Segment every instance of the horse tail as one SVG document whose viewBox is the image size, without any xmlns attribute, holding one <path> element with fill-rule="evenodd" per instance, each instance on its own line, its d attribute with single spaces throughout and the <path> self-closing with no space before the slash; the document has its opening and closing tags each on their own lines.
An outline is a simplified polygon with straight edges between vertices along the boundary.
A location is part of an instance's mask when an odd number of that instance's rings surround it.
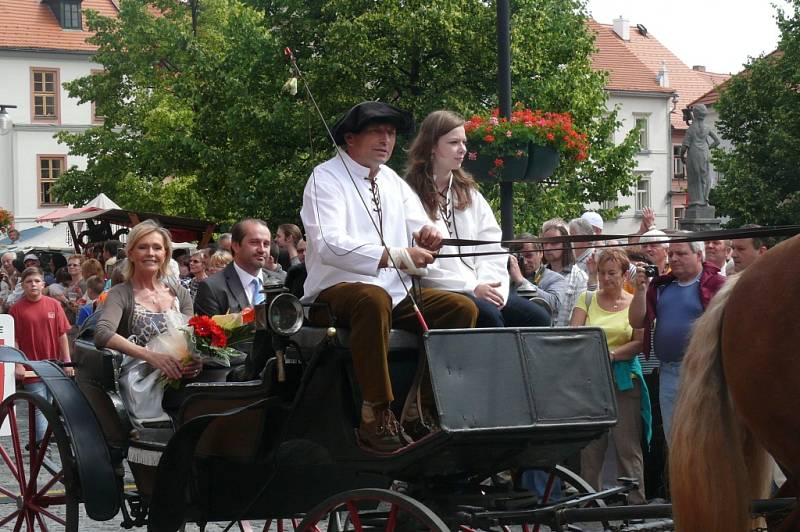
<svg viewBox="0 0 800 532">
<path fill-rule="evenodd" d="M 701 532 L 716 531 L 737 532 L 750 530 L 749 506 L 752 499 L 767 497 L 771 472 L 767 453 L 744 425 L 734 409 L 727 387 L 721 356 L 721 333 L 725 306 L 739 276 L 733 276 L 728 280 L 700 318 L 696 321 L 682 366 L 682 372 L 670 436 L 669 457 L 670 486 L 676 530 L 683 532 Z"/>
</svg>

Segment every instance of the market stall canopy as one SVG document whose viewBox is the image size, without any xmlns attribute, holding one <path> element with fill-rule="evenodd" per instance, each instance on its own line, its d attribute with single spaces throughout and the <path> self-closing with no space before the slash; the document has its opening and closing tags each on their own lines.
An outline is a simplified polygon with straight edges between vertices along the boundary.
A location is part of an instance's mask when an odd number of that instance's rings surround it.
<svg viewBox="0 0 800 532">
<path fill-rule="evenodd" d="M 172 216 L 162 214 L 131 211 L 116 208 L 73 213 L 51 221 L 55 223 L 68 222 L 73 233 L 72 237 L 76 244 L 84 247 L 92 243 L 119 237 L 128 231 L 124 229 L 116 231 L 111 231 L 111 225 L 129 229 L 145 219 L 153 219 L 169 230 L 173 241 L 177 243 L 199 241 L 199 247 L 204 247 L 210 240 L 211 234 L 217 229 L 217 223 L 205 220 Z M 86 222 L 87 229 L 78 234 L 74 228 L 76 222 Z"/>
<path fill-rule="evenodd" d="M 107 209 L 120 209 L 120 207 L 104 193 L 101 193 L 82 207 L 73 208 L 69 207 L 60 208 L 36 218 L 36 223 L 54 222 L 69 215 L 87 213 Z"/>
</svg>

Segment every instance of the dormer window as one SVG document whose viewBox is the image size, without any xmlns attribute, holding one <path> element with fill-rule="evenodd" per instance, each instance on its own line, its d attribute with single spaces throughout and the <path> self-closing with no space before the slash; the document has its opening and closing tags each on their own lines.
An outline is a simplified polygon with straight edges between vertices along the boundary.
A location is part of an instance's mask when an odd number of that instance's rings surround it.
<svg viewBox="0 0 800 532">
<path fill-rule="evenodd" d="M 71 29 L 78 30 L 82 29 L 81 18 L 81 0 L 45 0 L 55 15 L 63 29 Z"/>
</svg>

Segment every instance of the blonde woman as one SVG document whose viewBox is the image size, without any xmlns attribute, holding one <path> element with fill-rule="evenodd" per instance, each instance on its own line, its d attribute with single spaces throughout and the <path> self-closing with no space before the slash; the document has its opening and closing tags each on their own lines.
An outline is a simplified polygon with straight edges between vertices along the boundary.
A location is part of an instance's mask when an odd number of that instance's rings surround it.
<svg viewBox="0 0 800 532">
<path fill-rule="evenodd" d="M 171 318 L 170 312 L 179 312 L 188 316 L 193 315 L 192 302 L 189 292 L 172 279 L 169 269 L 172 246 L 169 232 L 153 221 L 147 220 L 134 227 L 129 233 L 126 247 L 127 257 L 123 270 L 124 282 L 112 287 L 108 293 L 95 332 L 95 344 L 99 347 L 108 347 L 126 354 L 120 374 L 120 384 L 127 407 L 136 418 L 155 418 L 163 414 L 160 404 L 160 396 L 156 388 L 148 389 L 142 382 L 156 381 L 150 376 L 155 368 L 171 379 L 190 378 L 197 377 L 202 367 L 199 362 L 193 362 L 185 366 L 170 354 L 152 351 L 146 347 L 152 339 L 166 331 Z M 163 395 L 160 383 L 154 382 L 160 388 Z"/>
<path fill-rule="evenodd" d="M 207 269 L 207 276 L 212 275 L 224 269 L 227 265 L 231 263 L 233 259 L 231 253 L 220 249 L 208 258 Z"/>
</svg>

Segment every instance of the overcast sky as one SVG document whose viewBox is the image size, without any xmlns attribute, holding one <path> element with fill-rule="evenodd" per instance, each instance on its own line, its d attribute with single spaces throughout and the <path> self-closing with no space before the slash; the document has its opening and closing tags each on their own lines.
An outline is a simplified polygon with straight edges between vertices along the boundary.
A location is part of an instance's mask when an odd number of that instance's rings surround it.
<svg viewBox="0 0 800 532">
<path fill-rule="evenodd" d="M 781 0 L 587 0 L 588 10 L 598 23 L 610 24 L 621 15 L 629 21 L 633 28 L 637 24 L 643 24 L 653 36 L 669 49 L 688 66 L 703 65 L 711 72 L 730 73 L 739 72 L 748 57 L 770 52 L 776 48 L 779 34 L 775 20 L 773 2 L 786 8 L 788 2 Z"/>
</svg>

